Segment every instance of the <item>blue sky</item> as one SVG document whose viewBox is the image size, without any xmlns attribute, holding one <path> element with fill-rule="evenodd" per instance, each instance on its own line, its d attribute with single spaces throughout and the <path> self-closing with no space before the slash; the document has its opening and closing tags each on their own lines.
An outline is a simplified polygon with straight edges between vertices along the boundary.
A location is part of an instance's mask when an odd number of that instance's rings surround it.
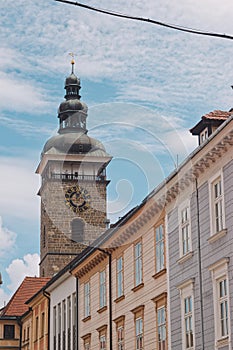
<svg viewBox="0 0 233 350">
<path fill-rule="evenodd" d="M 139 204 L 147 194 L 173 170 L 177 161 L 181 162 L 196 145 L 198 141 L 187 132 L 204 114 L 216 109 L 228 110 L 233 107 L 233 94 L 230 87 L 233 83 L 233 41 L 186 34 L 144 23 L 129 21 L 98 14 L 73 6 L 58 3 L 52 0 L 35 1 L 31 0 L 6 0 L 0 4 L 1 37 L 0 58 L 0 160 L 1 167 L 0 180 L 0 270 L 5 281 L 0 290 L 0 305 L 7 301 L 25 275 L 37 273 L 39 246 L 39 199 L 36 194 L 39 187 L 39 179 L 35 172 L 44 143 L 58 129 L 57 109 L 64 96 L 64 79 L 70 72 L 70 52 L 77 54 L 75 71 L 81 79 L 81 98 L 89 106 L 88 123 L 89 134 L 101 140 L 110 154 L 114 157 L 108 169 L 108 177 L 112 180 L 109 186 L 109 216 L 112 222 L 125 213 L 133 206 Z M 122 0 L 112 3 L 105 0 L 86 0 L 85 4 L 175 24 L 233 35 L 232 0 L 181 0 L 177 2 L 165 0 L 130 0 L 126 2 Z"/>
</svg>

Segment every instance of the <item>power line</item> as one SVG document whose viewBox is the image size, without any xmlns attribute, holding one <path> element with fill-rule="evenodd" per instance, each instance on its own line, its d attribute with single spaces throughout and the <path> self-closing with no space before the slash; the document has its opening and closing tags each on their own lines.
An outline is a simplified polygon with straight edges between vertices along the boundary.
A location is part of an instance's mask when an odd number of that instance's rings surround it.
<svg viewBox="0 0 233 350">
<path fill-rule="evenodd" d="M 55 1 L 64 3 L 77 6 L 93 11 L 113 16 L 127 19 L 139 21 L 146 22 L 156 25 L 161 26 L 180 31 L 195 34 L 206 36 L 216 37 L 221 38 L 233 40 L 233 36 L 231 35 L 223 34 L 214 32 L 204 31 L 199 30 L 177 25 L 174 25 L 163 22 L 158 21 L 147 18 L 142 17 L 130 16 L 125 14 L 98 8 L 83 4 L 83 3 L 69 1 L 67 0 L 55 0 Z"/>
</svg>

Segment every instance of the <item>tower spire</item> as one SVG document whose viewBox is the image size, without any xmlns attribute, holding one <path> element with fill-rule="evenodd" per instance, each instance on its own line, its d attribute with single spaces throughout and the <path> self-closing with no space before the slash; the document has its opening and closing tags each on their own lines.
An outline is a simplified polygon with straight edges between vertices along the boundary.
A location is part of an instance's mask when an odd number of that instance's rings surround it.
<svg viewBox="0 0 233 350">
<path fill-rule="evenodd" d="M 72 52 L 71 52 L 68 54 L 72 57 L 71 62 L 72 67 L 71 72 L 71 74 L 74 74 L 74 68 L 75 62 L 74 58 L 76 55 Z"/>
</svg>

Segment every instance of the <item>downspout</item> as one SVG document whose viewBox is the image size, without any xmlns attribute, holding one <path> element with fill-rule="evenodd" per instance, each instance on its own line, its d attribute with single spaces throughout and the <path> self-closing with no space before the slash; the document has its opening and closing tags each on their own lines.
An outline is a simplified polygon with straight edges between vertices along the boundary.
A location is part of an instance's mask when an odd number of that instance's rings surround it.
<svg viewBox="0 0 233 350">
<path fill-rule="evenodd" d="M 43 294 L 48 300 L 48 350 L 50 350 L 50 294 L 44 291 L 43 290 Z"/>
<path fill-rule="evenodd" d="M 198 272 L 199 284 L 200 304 L 201 327 L 201 340 L 202 344 L 201 345 L 201 349 L 204 350 L 205 339 L 204 336 L 204 320 L 203 316 L 204 312 L 203 305 L 203 291 L 202 274 L 202 270 L 201 251 L 201 241 L 200 222 L 200 216 L 199 201 L 199 197 L 198 184 L 197 177 L 195 181 L 196 185 L 196 197 L 197 217 L 197 226 L 198 246 Z"/>
<path fill-rule="evenodd" d="M 112 344 L 113 346 L 112 337 L 112 257 L 111 253 L 108 253 L 109 261 L 109 327 L 110 345 L 110 350 L 112 350 Z"/>
<path fill-rule="evenodd" d="M 19 346 L 19 350 L 23 349 L 22 348 L 22 322 L 20 317 L 17 317 L 17 322 L 20 328 L 20 333 Z"/>
<path fill-rule="evenodd" d="M 78 318 L 79 314 L 79 300 L 78 296 L 79 282 L 77 276 L 76 278 L 76 349 L 79 350 L 79 316 Z"/>
</svg>

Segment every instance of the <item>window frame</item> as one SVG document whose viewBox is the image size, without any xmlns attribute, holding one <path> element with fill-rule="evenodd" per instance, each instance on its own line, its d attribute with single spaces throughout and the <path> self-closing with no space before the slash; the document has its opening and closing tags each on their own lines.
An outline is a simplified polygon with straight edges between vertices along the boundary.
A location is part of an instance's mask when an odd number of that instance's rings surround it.
<svg viewBox="0 0 233 350">
<path fill-rule="evenodd" d="M 155 274 L 156 274 L 162 271 L 166 268 L 165 253 L 165 227 L 164 222 L 161 222 L 154 226 L 154 231 L 155 251 Z M 162 227 L 162 237 L 159 233 L 159 239 L 157 239 L 157 231 L 159 230 L 160 233 L 161 229 Z"/>
<path fill-rule="evenodd" d="M 131 311 L 134 315 L 134 329 L 135 345 L 135 349 L 138 350 L 143 350 L 144 344 L 144 305 L 139 305 L 139 306 L 132 310 Z"/>
<path fill-rule="evenodd" d="M 116 259 L 116 297 L 119 298 L 123 296 L 124 294 L 124 259 L 122 255 Z M 119 267 L 118 262 L 121 261 L 121 265 L 119 269 Z"/>
<path fill-rule="evenodd" d="M 107 306 L 106 289 L 106 269 L 105 269 L 99 272 L 99 308 L 101 309 Z M 103 275 L 103 279 L 102 277 Z"/>
<path fill-rule="evenodd" d="M 4 324 L 3 333 L 3 339 L 6 340 L 10 340 L 15 339 L 15 325 L 11 324 Z M 8 335 L 7 333 L 8 333 L 12 333 Z M 10 329 L 10 332 L 9 331 Z"/>
<path fill-rule="evenodd" d="M 135 242 L 134 247 L 134 286 L 136 287 L 142 284 L 143 282 L 143 250 L 142 239 L 138 240 L 140 241 Z M 140 244 L 140 249 L 141 250 L 137 251 L 137 248 Z"/>
<path fill-rule="evenodd" d="M 179 230 L 179 246 L 180 258 L 181 258 L 187 255 L 192 252 L 192 248 L 191 223 L 191 219 L 190 200 L 188 199 L 184 201 L 183 201 L 178 210 Z M 186 235 L 185 240 L 183 234 L 185 228 L 186 232 Z M 186 211 L 185 217 L 185 221 L 184 218 L 184 214 L 183 216 L 184 211 Z M 184 250 L 184 246 L 185 244 L 185 248 Z"/>
<path fill-rule="evenodd" d="M 88 280 L 88 281 L 84 283 L 84 318 L 89 317 L 90 315 L 91 308 L 90 307 L 90 295 L 91 297 L 90 290 L 90 280 Z M 85 288 L 88 287 L 87 289 Z"/>
<path fill-rule="evenodd" d="M 178 288 L 180 292 L 181 312 L 182 335 L 182 350 L 194 350 L 195 348 L 195 320 L 194 299 L 194 279 L 189 279 L 189 280 L 185 282 L 178 286 L 176 287 Z M 186 321 L 187 319 L 193 323 L 191 323 L 192 327 L 192 332 L 188 332 L 188 339 L 193 341 L 192 342 L 192 346 L 187 346 L 187 338 L 186 325 Z M 192 302 L 192 309 L 190 312 L 186 313 L 185 306 L 185 301 L 187 298 L 191 298 Z"/>
<path fill-rule="evenodd" d="M 158 336 L 157 339 L 158 346 L 158 350 L 166 350 L 167 348 L 167 336 L 166 311 L 166 307 L 167 306 L 163 305 L 157 308 L 157 332 Z M 160 340 L 159 334 L 162 334 L 160 333 L 165 334 L 165 338 L 163 338 Z M 163 311 L 163 315 L 161 315 L 165 317 L 159 317 L 159 315 L 161 311 Z"/>
<path fill-rule="evenodd" d="M 125 348 L 125 316 L 123 315 L 114 320 L 114 321 L 116 325 L 116 350 L 124 350 Z M 120 333 L 119 331 L 120 329 Z M 120 338 L 119 336 L 120 334 Z"/>
<path fill-rule="evenodd" d="M 209 200 L 210 214 L 211 236 L 217 235 L 221 233 L 221 232 L 225 230 L 225 211 L 224 192 L 224 188 L 223 175 L 222 170 L 218 172 L 209 180 Z M 221 194 L 216 197 L 215 198 L 215 193 L 216 187 L 215 187 L 220 181 L 221 187 Z M 220 216 L 220 223 L 216 221 L 218 217 L 218 215 L 216 218 L 216 205 L 220 206 L 221 215 Z M 218 229 L 217 225 L 220 225 L 219 229 Z"/>
<path fill-rule="evenodd" d="M 200 133 L 200 145 L 205 142 L 208 138 L 209 137 L 208 132 L 208 127 L 204 128 Z"/>
<path fill-rule="evenodd" d="M 209 266 L 209 270 L 211 273 L 213 289 L 213 294 L 214 314 L 215 336 L 215 343 L 218 347 L 218 345 L 227 345 L 230 340 L 231 318 L 230 309 L 229 286 L 229 277 L 228 270 L 229 258 L 222 258 L 215 263 Z M 226 281 L 227 294 L 224 299 L 227 301 L 227 315 L 228 317 L 227 322 L 228 334 L 225 335 L 221 334 L 221 313 L 220 304 L 222 299 L 219 294 L 219 283 L 225 279 Z"/>
</svg>

